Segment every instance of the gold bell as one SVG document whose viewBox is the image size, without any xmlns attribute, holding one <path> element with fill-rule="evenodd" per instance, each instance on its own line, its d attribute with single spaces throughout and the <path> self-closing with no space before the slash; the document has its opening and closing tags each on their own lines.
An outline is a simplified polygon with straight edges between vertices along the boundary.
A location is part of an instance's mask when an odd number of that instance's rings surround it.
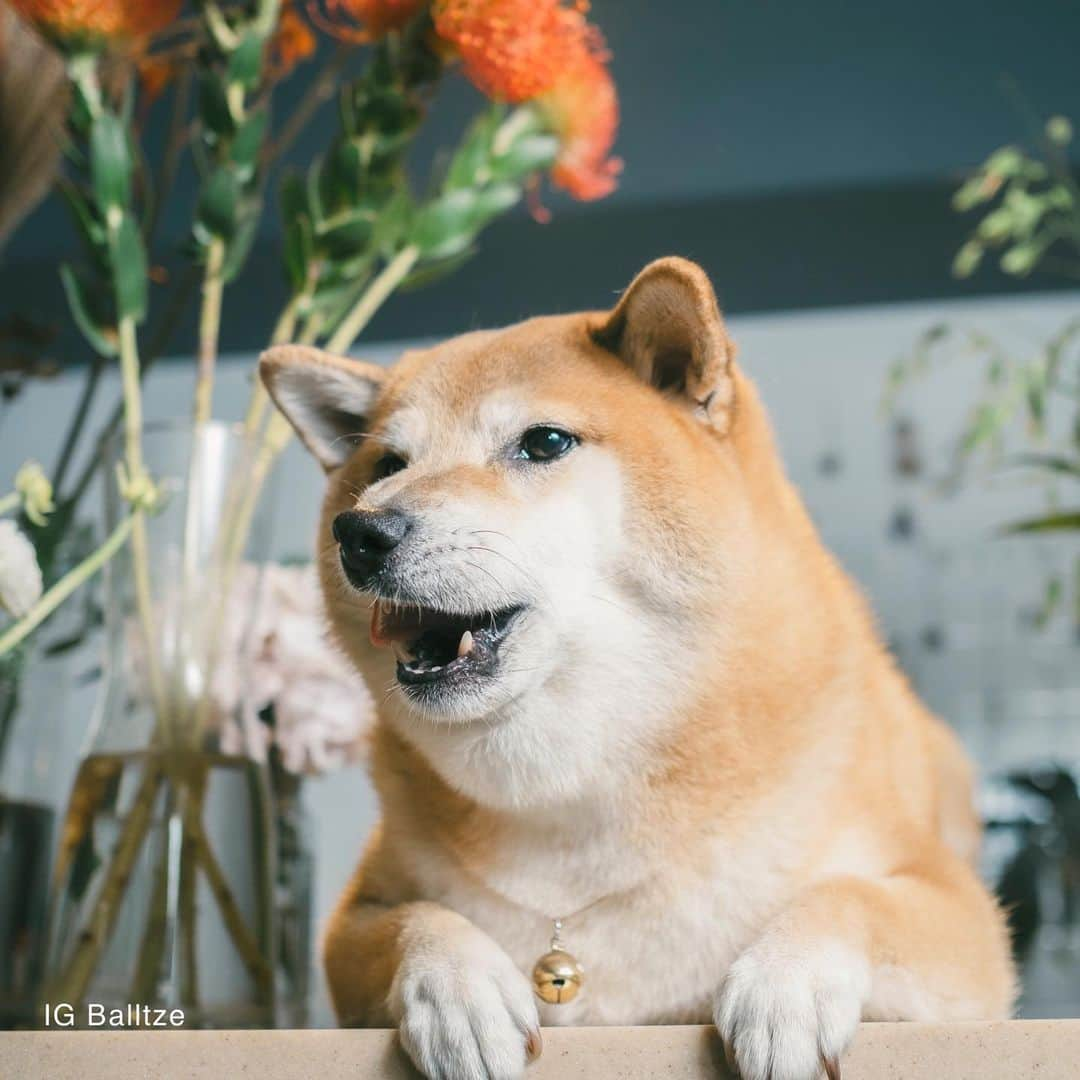
<svg viewBox="0 0 1080 1080">
<path fill-rule="evenodd" d="M 574 957 L 563 949 L 556 948 L 541 957 L 535 965 L 532 976 L 535 992 L 542 1001 L 551 1004 L 561 1004 L 570 1002 L 578 995 L 584 980 L 584 973 L 582 967 Z"/>
</svg>

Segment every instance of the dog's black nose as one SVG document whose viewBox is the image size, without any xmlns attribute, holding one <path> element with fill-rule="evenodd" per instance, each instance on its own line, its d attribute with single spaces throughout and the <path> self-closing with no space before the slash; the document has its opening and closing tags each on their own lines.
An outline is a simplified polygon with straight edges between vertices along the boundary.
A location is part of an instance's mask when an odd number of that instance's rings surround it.
<svg viewBox="0 0 1080 1080">
<path fill-rule="evenodd" d="M 355 511 L 343 512 L 335 517 L 332 527 L 333 536 L 340 546 L 341 557 L 346 569 L 366 575 L 378 570 L 387 557 L 402 540 L 411 526 L 410 518 L 402 511 L 385 509 L 378 511 Z"/>
</svg>

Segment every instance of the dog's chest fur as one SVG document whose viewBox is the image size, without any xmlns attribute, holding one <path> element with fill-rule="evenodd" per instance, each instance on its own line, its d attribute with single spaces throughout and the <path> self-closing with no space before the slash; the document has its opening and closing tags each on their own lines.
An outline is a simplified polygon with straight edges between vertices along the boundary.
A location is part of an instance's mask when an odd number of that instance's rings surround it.
<svg viewBox="0 0 1080 1080">
<path fill-rule="evenodd" d="M 457 855 L 428 844 L 411 859 L 410 871 L 423 894 L 461 913 L 494 939 L 528 977 L 537 959 L 549 949 L 553 916 L 564 918 L 563 944 L 586 969 L 585 985 L 575 1002 L 540 1008 L 545 1025 L 617 1025 L 708 1022 L 713 997 L 730 963 L 752 940 L 764 922 L 789 897 L 792 884 L 791 865 L 805 839 L 804 827 L 786 831 L 772 827 L 739 828 L 736 835 L 704 834 L 659 860 L 656 848 L 638 844 L 620 829 L 582 820 L 574 829 L 536 829 L 503 841 L 483 859 L 486 870 L 473 872 Z"/>
</svg>

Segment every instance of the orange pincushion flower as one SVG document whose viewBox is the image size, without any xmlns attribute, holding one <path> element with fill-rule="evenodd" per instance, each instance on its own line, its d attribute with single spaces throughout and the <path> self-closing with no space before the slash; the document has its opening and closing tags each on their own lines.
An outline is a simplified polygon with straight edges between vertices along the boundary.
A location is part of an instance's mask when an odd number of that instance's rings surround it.
<svg viewBox="0 0 1080 1080">
<path fill-rule="evenodd" d="M 561 143 L 560 153 L 551 171 L 552 181 L 579 200 L 595 200 L 607 195 L 616 187 L 616 179 L 622 168 L 622 160 L 609 156 L 619 124 L 619 105 L 615 86 L 601 53 L 589 49 L 580 55 L 577 62 L 548 93 L 536 101 Z"/>
<path fill-rule="evenodd" d="M 293 0 L 285 0 L 281 7 L 277 29 L 271 44 L 271 50 L 275 77 L 282 77 L 287 74 L 298 64 L 308 59 L 315 53 L 317 46 L 315 35 L 294 4 Z"/>
<path fill-rule="evenodd" d="M 364 43 L 380 38 L 390 31 L 401 28 L 424 6 L 425 0 L 320 0 L 308 0 L 308 10 L 313 22 L 321 28 L 343 40 L 359 43 Z"/>
<path fill-rule="evenodd" d="M 175 19 L 183 0 L 11 0 L 14 9 L 36 25 L 46 36 L 61 42 L 79 42 L 102 39 L 142 39 L 159 32 Z"/>
<path fill-rule="evenodd" d="M 436 33 L 456 49 L 461 58 L 465 74 L 487 96 L 500 101 L 519 103 L 548 91 L 579 56 L 591 32 L 583 14 L 586 5 L 579 3 L 567 8 L 560 0 L 435 0 L 432 11 Z"/>
</svg>

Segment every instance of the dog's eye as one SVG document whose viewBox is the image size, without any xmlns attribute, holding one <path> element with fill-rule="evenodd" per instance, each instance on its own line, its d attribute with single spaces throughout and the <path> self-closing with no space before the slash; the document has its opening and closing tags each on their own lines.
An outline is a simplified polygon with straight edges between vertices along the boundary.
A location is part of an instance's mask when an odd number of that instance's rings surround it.
<svg viewBox="0 0 1080 1080">
<path fill-rule="evenodd" d="M 392 453 L 386 453 L 375 464 L 373 472 L 373 482 L 377 482 L 390 476 L 407 467 L 407 462 L 399 455 Z"/>
<path fill-rule="evenodd" d="M 521 439 L 517 456 L 523 459 L 536 462 L 549 462 L 561 457 L 576 445 L 578 440 L 572 435 L 560 429 L 544 426 L 532 428 L 525 432 Z"/>
</svg>

